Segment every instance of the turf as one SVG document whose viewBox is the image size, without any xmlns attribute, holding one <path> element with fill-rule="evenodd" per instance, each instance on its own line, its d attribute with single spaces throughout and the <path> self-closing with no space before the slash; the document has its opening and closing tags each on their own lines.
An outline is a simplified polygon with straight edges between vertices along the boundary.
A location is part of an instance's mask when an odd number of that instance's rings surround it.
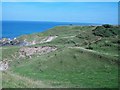
<svg viewBox="0 0 120 90">
<path fill-rule="evenodd" d="M 46 32 L 27 35 L 25 35 L 18 38 L 20 40 L 26 39 L 27 41 L 31 41 L 35 40 L 39 42 L 44 38 L 51 35 L 57 35 L 58 37 L 52 41 L 47 43 L 41 43 L 43 44 L 38 43 L 30 47 L 41 46 L 56 46 L 58 49 L 55 51 L 44 55 L 38 56 L 37 54 L 33 55 L 31 59 L 29 58 L 17 59 L 18 55 L 18 51 L 22 47 L 16 46 L 3 47 L 2 52 L 3 56 L 2 54 L 3 59 L 5 58 L 13 60 L 9 63 L 9 69 L 3 73 L 3 87 L 36 87 L 36 88 L 40 86 L 43 87 L 70 87 L 91 88 L 117 88 L 118 86 L 118 49 L 119 45 L 118 44 L 119 40 L 118 39 L 118 35 L 111 35 L 111 33 L 109 37 L 100 36 L 96 34 L 94 34 L 94 30 L 96 30 L 97 26 L 59 26 L 52 28 Z M 101 40 L 97 42 L 93 43 L 90 43 L 95 41 L 99 38 L 101 38 Z M 113 30 L 113 27 L 118 30 L 120 29 L 115 26 L 111 26 Z M 39 82 L 42 81 L 42 83 L 38 84 L 35 82 Z M 16 58 L 11 57 L 16 54 Z M 27 82 L 27 80 L 29 81 L 30 80 L 32 82 Z M 17 80 L 17 77 L 21 77 L 19 78 Z M 110 29 L 109 32 L 110 34 Z M 109 34 L 104 34 L 107 35 Z M 26 78 L 28 79 L 23 79 Z"/>
</svg>

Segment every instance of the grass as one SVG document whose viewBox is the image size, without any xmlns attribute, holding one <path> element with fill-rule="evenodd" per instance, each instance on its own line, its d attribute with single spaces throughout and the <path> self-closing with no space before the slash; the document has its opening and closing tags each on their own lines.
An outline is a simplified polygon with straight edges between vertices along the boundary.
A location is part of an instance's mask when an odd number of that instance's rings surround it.
<svg viewBox="0 0 120 90">
<path fill-rule="evenodd" d="M 21 47 L 17 46 L 3 47 L 2 55 L 3 59 L 6 58 L 14 60 L 8 64 L 10 65 L 8 72 L 4 73 L 3 74 L 4 79 L 3 80 L 3 87 L 40 87 L 34 83 L 41 80 L 45 85 L 44 87 L 70 87 L 91 88 L 117 88 L 118 86 L 118 42 L 117 34 L 116 36 L 105 37 L 101 37 L 102 38 L 101 40 L 96 43 L 90 43 L 92 44 L 89 43 L 96 40 L 101 36 L 94 35 L 93 31 L 96 29 L 96 26 L 57 26 L 45 32 L 22 36 L 18 38 L 20 40 L 27 39 L 27 41 L 31 41 L 35 40 L 39 42 L 44 38 L 47 36 L 52 35 L 58 35 L 58 37 L 52 41 L 47 43 L 37 44 L 30 47 L 41 46 L 55 46 L 59 49 L 55 51 L 44 55 L 39 56 L 35 55 L 30 59 L 29 58 L 19 59 L 14 58 L 11 56 L 16 54 L 16 57 L 18 57 L 18 52 L 20 48 Z M 84 49 L 88 46 L 92 47 L 92 52 L 88 49 Z M 33 81 L 33 83 L 27 82 L 29 79 Z M 22 77 L 21 78 L 17 79 L 18 76 Z M 25 79 L 23 78 L 27 78 L 27 80 Z"/>
<path fill-rule="evenodd" d="M 117 65 L 113 63 L 108 63 L 105 59 L 104 61 L 99 58 L 96 59 L 96 56 L 92 56 L 87 53 L 79 53 L 81 52 L 77 49 L 68 49 L 66 50 L 58 52 L 60 53 L 55 53 L 57 54 L 56 57 L 53 53 L 54 56 L 50 55 L 50 57 L 46 56 L 46 55 L 39 58 L 34 59 L 30 60 L 33 62 L 25 63 L 24 65 L 16 67 L 17 68 L 11 69 L 15 72 L 28 77 L 33 78 L 36 80 L 51 81 L 49 80 L 56 81 L 69 82 L 69 85 L 72 87 L 90 87 L 88 88 L 95 87 L 100 87 L 98 88 L 105 87 L 117 87 L 118 73 L 118 68 L 116 67 Z M 109 81 L 113 80 L 112 81 L 112 82 Z"/>
<path fill-rule="evenodd" d="M 16 46 L 12 47 L 13 46 L 6 46 L 2 48 L 2 58 L 5 59 L 11 59 L 9 60 L 13 59 L 13 56 L 11 55 L 15 55 L 17 51 L 18 51 L 20 47 Z"/>
</svg>

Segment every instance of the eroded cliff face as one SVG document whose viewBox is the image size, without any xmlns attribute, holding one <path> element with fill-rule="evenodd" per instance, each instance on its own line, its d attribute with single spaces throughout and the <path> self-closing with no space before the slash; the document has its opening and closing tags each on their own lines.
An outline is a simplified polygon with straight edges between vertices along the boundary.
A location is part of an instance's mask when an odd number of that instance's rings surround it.
<svg viewBox="0 0 120 90">
<path fill-rule="evenodd" d="M 31 59 L 31 56 L 35 54 L 39 54 L 40 55 L 49 53 L 58 49 L 56 47 L 42 46 L 40 47 L 22 47 L 19 51 L 19 58 L 30 57 Z"/>
<path fill-rule="evenodd" d="M 8 61 L 6 60 L 2 60 L 4 61 L 0 61 L 0 71 L 4 71 L 8 69 L 9 65 L 8 66 Z"/>
</svg>

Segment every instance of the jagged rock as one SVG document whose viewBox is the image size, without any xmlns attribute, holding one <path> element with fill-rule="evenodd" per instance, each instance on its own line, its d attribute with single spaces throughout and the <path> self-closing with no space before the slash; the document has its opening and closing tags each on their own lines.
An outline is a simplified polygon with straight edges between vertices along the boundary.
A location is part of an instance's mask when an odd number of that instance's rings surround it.
<svg viewBox="0 0 120 90">
<path fill-rule="evenodd" d="M 19 54 L 19 58 L 22 58 L 27 57 L 31 58 L 32 55 L 36 54 L 43 55 L 41 54 L 46 54 L 50 52 L 54 51 L 58 48 L 55 47 L 43 46 L 39 47 L 24 47 L 20 49 Z"/>
<path fill-rule="evenodd" d="M 8 69 L 8 61 L 4 60 L 2 61 L 0 61 L 0 71 L 4 71 Z"/>
</svg>

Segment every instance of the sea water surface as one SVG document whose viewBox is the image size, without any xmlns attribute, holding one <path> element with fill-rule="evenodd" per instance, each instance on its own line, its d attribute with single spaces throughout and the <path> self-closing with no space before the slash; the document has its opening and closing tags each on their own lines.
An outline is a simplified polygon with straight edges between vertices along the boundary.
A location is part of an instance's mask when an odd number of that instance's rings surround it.
<svg viewBox="0 0 120 90">
<path fill-rule="evenodd" d="M 45 22 L 41 21 L 43 22 L 37 21 L 2 21 L 2 38 L 14 38 L 22 35 L 35 33 L 40 32 L 46 31 L 47 30 L 55 26 L 62 25 L 71 25 L 69 24 L 78 25 L 92 25 L 94 24 L 86 23 L 81 23 L 67 22 Z"/>
</svg>

